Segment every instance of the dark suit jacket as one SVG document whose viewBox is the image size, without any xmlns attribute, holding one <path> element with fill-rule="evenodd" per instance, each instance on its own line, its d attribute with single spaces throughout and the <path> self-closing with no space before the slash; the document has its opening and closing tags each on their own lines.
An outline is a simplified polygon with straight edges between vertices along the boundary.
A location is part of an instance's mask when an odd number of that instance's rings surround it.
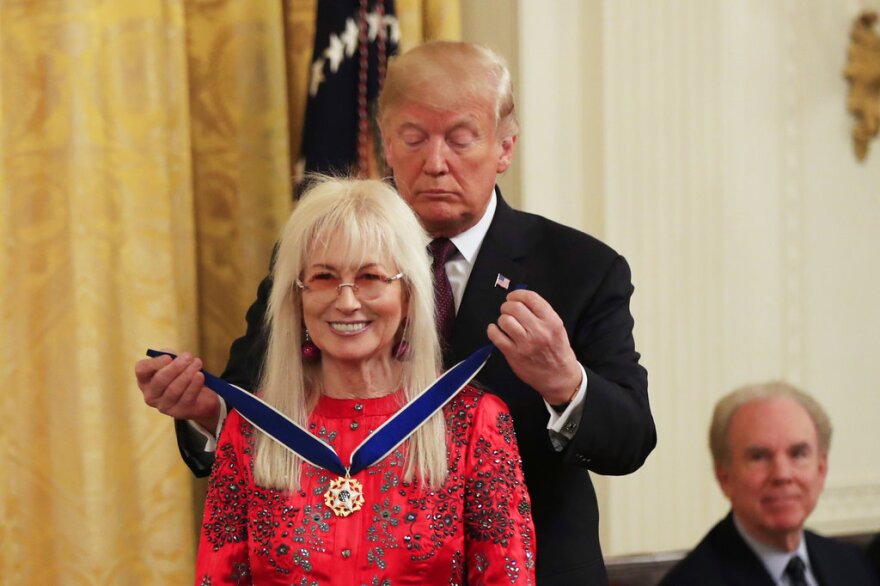
<svg viewBox="0 0 880 586">
<path fill-rule="evenodd" d="M 759 558 L 744 541 L 735 527 L 731 513 L 717 524 L 692 551 L 661 581 L 661 586 L 774 586 L 774 581 Z M 855 546 L 820 536 L 810 531 L 805 531 L 806 546 L 813 571 L 822 586 L 877 586 L 880 582 L 872 569 L 868 566 L 864 553 Z"/>
<path fill-rule="evenodd" d="M 514 210 L 499 195 L 497 210 L 480 250 L 457 313 L 451 345 L 443 360 L 451 365 L 487 342 L 486 327 L 496 320 L 507 291 L 494 285 L 499 273 L 511 279 L 511 284 L 524 284 L 545 298 L 562 318 L 571 343 L 589 378 L 582 419 L 573 439 L 562 453 L 553 450 L 546 427 L 549 416 L 540 395 L 515 377 L 500 351 L 494 354 L 477 378 L 508 403 L 513 416 L 532 504 L 537 537 L 537 572 L 539 585 L 607 584 L 598 534 L 598 505 L 588 470 L 603 474 L 622 475 L 638 469 L 656 444 L 656 435 L 647 395 L 647 372 L 638 363 L 639 355 L 634 348 L 629 300 L 633 290 L 629 268 L 624 258 L 591 236 L 534 215 Z M 234 342 L 224 378 L 245 388 L 252 388 L 265 345 L 260 329 L 271 284 L 267 278 L 260 286 L 257 302 L 248 310 L 248 334 Z M 208 474 L 209 466 L 181 442 L 181 452 L 196 474 Z"/>
<path fill-rule="evenodd" d="M 870 563 L 877 573 L 880 575 L 880 534 L 877 534 L 868 545 L 866 553 Z"/>
</svg>

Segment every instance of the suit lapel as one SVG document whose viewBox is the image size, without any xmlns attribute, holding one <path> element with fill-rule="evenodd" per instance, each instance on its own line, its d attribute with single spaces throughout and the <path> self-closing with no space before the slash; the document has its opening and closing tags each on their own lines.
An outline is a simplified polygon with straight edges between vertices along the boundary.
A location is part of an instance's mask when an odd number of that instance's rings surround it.
<svg viewBox="0 0 880 586">
<path fill-rule="evenodd" d="M 763 563 L 741 537 L 734 524 L 732 513 L 729 513 L 727 517 L 719 523 L 716 546 L 725 565 L 723 572 L 730 585 L 741 586 L 775 586 L 775 582 L 767 571 Z"/>
<path fill-rule="evenodd" d="M 810 561 L 810 566 L 813 573 L 820 585 L 834 583 L 828 580 L 828 576 L 840 576 L 841 571 L 841 567 L 835 567 L 835 560 L 830 556 L 827 548 L 822 547 L 817 538 L 808 531 L 804 531 L 804 538 L 806 541 L 807 551 Z"/>
<path fill-rule="evenodd" d="M 520 215 L 505 202 L 496 187 L 497 205 L 495 215 L 483 241 L 466 286 L 456 318 L 451 345 L 451 357 L 445 356 L 444 362 L 449 366 L 450 360 L 459 361 L 487 342 L 486 327 L 497 319 L 500 307 L 509 291 L 495 285 L 496 278 L 500 274 L 510 279 L 511 287 L 522 282 L 524 272 L 522 263 L 526 249 L 525 234 Z"/>
</svg>

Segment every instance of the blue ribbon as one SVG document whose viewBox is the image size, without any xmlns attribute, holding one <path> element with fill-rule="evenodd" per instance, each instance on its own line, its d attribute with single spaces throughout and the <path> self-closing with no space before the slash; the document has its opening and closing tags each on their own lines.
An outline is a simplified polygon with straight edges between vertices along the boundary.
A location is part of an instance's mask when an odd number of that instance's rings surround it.
<svg viewBox="0 0 880 586">
<path fill-rule="evenodd" d="M 411 435 L 426 421 L 447 403 L 479 372 L 495 348 L 489 344 L 480 348 L 468 357 L 442 374 L 435 382 L 406 405 L 362 442 L 352 453 L 350 467 L 346 468 L 333 448 L 306 430 L 260 398 L 204 370 L 205 385 L 219 395 L 253 425 L 313 465 L 326 469 L 341 476 L 354 475 L 381 460 Z M 167 355 L 176 358 L 172 353 L 148 349 L 146 354 L 152 357 Z"/>
</svg>

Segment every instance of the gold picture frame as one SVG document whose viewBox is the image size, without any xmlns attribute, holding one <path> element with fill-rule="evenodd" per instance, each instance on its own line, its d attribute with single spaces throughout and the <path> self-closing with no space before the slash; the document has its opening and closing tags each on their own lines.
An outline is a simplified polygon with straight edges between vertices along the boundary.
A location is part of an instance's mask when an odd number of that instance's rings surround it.
<svg viewBox="0 0 880 586">
<path fill-rule="evenodd" d="M 852 132 L 855 154 L 858 160 L 862 161 L 866 158 L 870 141 L 875 138 L 880 130 L 880 37 L 874 30 L 874 25 L 877 19 L 877 12 L 865 11 L 857 17 L 851 29 L 847 63 L 843 73 L 849 84 L 849 90 L 847 100 L 847 108 L 855 118 L 855 125 Z"/>
</svg>

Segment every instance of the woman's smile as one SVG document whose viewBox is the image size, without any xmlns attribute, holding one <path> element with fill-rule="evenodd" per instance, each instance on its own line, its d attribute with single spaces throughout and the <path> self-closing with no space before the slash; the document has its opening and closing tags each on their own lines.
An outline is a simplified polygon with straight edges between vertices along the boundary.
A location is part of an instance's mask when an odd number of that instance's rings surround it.
<svg viewBox="0 0 880 586">
<path fill-rule="evenodd" d="M 343 335 L 353 335 L 361 332 L 369 326 L 371 322 L 367 321 L 359 321 L 355 322 L 329 322 L 329 325 L 332 330 Z"/>
</svg>

